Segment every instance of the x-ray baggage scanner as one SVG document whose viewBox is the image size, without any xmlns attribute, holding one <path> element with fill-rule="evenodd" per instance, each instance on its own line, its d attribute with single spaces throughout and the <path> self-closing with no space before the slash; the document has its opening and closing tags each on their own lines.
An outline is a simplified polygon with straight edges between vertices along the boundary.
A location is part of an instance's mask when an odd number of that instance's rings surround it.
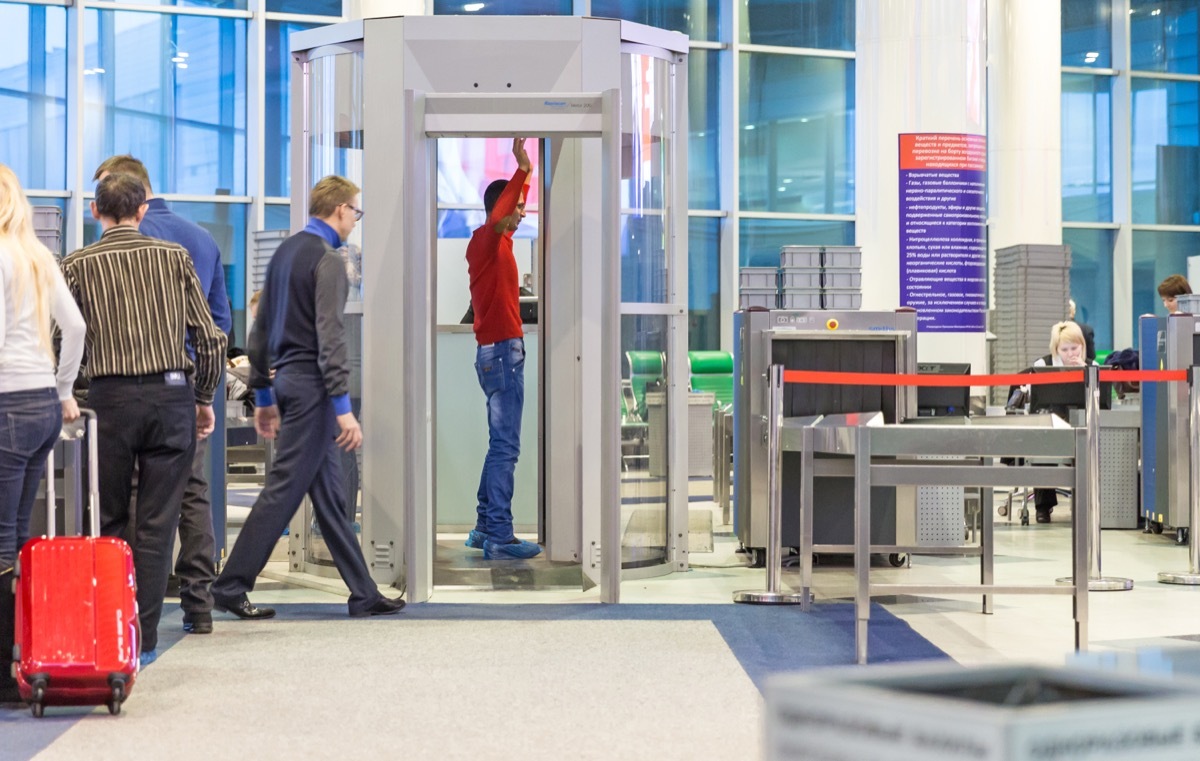
<svg viewBox="0 0 1200 761">
<path fill-rule="evenodd" d="M 773 364 L 782 364 L 786 370 L 810 370 L 888 373 L 916 373 L 917 320 L 912 309 L 892 312 L 753 310 L 735 312 L 734 456 L 735 528 L 739 541 L 759 559 L 767 542 L 767 369 Z M 856 412 L 882 412 L 886 423 L 902 422 L 918 415 L 915 388 L 907 386 L 867 386 L 824 384 L 788 384 L 784 390 L 784 418 Z M 817 477 L 814 484 L 814 537 L 816 544 L 853 546 L 853 485 L 852 479 Z M 782 545 L 798 546 L 800 536 L 799 506 L 800 454 L 784 451 L 782 475 Z M 895 544 L 897 539 L 897 489 L 890 487 L 873 488 L 872 544 Z M 911 487 L 902 498 L 909 517 L 915 508 Z"/>
</svg>

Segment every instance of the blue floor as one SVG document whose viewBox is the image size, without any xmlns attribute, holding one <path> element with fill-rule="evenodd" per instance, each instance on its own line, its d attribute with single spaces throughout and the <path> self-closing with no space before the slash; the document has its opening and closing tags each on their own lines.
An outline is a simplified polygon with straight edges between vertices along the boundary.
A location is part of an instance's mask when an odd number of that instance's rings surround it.
<svg viewBox="0 0 1200 761">
<path fill-rule="evenodd" d="M 424 603 L 409 606 L 387 621 L 422 620 L 690 620 L 711 621 L 753 682 L 762 691 L 766 677 L 777 672 L 794 671 L 855 663 L 854 608 L 851 603 L 819 603 L 807 614 L 795 606 L 738 605 L 590 604 L 516 604 Z M 868 647 L 870 664 L 927 660 L 948 660 L 948 656 L 904 622 L 878 605 L 872 605 Z M 345 604 L 296 603 L 275 605 L 281 622 L 291 619 L 344 619 Z"/>
</svg>

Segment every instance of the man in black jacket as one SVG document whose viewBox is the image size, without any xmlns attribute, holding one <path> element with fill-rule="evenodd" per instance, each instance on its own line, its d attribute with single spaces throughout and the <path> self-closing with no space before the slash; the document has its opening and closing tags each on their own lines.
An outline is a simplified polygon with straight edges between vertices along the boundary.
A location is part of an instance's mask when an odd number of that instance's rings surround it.
<svg viewBox="0 0 1200 761">
<path fill-rule="evenodd" d="M 349 236 L 363 212 L 358 208 L 359 188 L 345 178 L 330 175 L 319 181 L 310 194 L 310 221 L 304 230 L 283 241 L 271 259 L 248 347 L 251 365 L 250 385 L 256 396 L 255 424 L 260 436 L 277 440 L 274 465 L 221 573 L 211 587 L 215 607 L 244 619 L 271 618 L 276 611 L 251 604 L 247 595 L 305 494 L 309 494 L 319 526 L 335 564 L 351 592 L 348 604 L 351 617 L 395 613 L 405 606 L 403 600 L 383 597 L 371 577 L 346 512 L 339 448 L 350 452 L 361 446 L 362 432 L 351 408 L 345 331 L 342 320 L 349 288 L 344 263 L 335 250 Z"/>
</svg>

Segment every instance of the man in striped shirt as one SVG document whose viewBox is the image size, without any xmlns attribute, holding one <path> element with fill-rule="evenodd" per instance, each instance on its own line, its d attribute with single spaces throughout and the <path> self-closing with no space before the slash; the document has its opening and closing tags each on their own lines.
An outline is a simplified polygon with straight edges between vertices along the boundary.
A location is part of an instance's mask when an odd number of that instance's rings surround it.
<svg viewBox="0 0 1200 761">
<path fill-rule="evenodd" d="M 179 549 L 174 571 L 178 579 L 184 631 L 205 635 L 212 632 L 212 598 L 208 588 L 216 576 L 216 544 L 206 465 L 209 439 L 205 438 L 197 443 L 192 468 L 182 499 L 179 526 Z M 193 263 L 214 322 L 227 335 L 233 329 L 220 250 L 209 232 L 195 223 L 174 213 L 163 199 L 154 197 L 148 171 L 141 161 L 130 155 L 117 155 L 105 160 L 97 169 L 93 179 L 97 181 L 114 172 L 130 174 L 139 179 L 146 191 L 147 210 L 138 231 L 155 238 L 176 243 L 185 247 Z M 189 356 L 195 355 L 189 345 Z"/>
<path fill-rule="evenodd" d="M 145 190 L 139 178 L 116 172 L 100 180 L 90 209 L 104 231 L 99 241 L 63 259 L 63 275 L 87 323 L 85 343 L 90 405 L 97 413 L 100 440 L 99 459 L 101 534 L 124 537 L 129 520 L 132 472 L 136 460 L 140 476 L 132 536 L 144 666 L 156 658 L 157 632 L 170 566 L 173 539 L 198 437 L 207 437 L 216 425 L 211 405 L 223 364 L 227 338 L 214 323 L 190 257 L 184 247 L 139 234 L 138 226 L 146 211 Z M 195 332 L 195 362 L 188 355 L 186 341 L 189 328 Z"/>
</svg>

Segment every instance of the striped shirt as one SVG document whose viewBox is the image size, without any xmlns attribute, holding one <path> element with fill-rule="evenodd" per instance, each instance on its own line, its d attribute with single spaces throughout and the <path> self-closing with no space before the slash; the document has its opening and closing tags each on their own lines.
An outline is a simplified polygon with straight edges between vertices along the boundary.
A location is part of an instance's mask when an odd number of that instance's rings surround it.
<svg viewBox="0 0 1200 761">
<path fill-rule="evenodd" d="M 109 228 L 97 243 L 74 252 L 61 262 L 65 280 L 86 321 L 87 378 L 148 375 L 181 370 L 193 375 L 195 397 L 198 404 L 211 404 L 220 376 L 228 338 L 215 326 L 188 251 L 179 245 L 141 235 L 135 227 L 124 225 Z M 194 364 L 184 347 L 188 328 L 196 330 L 196 358 Z"/>
</svg>

